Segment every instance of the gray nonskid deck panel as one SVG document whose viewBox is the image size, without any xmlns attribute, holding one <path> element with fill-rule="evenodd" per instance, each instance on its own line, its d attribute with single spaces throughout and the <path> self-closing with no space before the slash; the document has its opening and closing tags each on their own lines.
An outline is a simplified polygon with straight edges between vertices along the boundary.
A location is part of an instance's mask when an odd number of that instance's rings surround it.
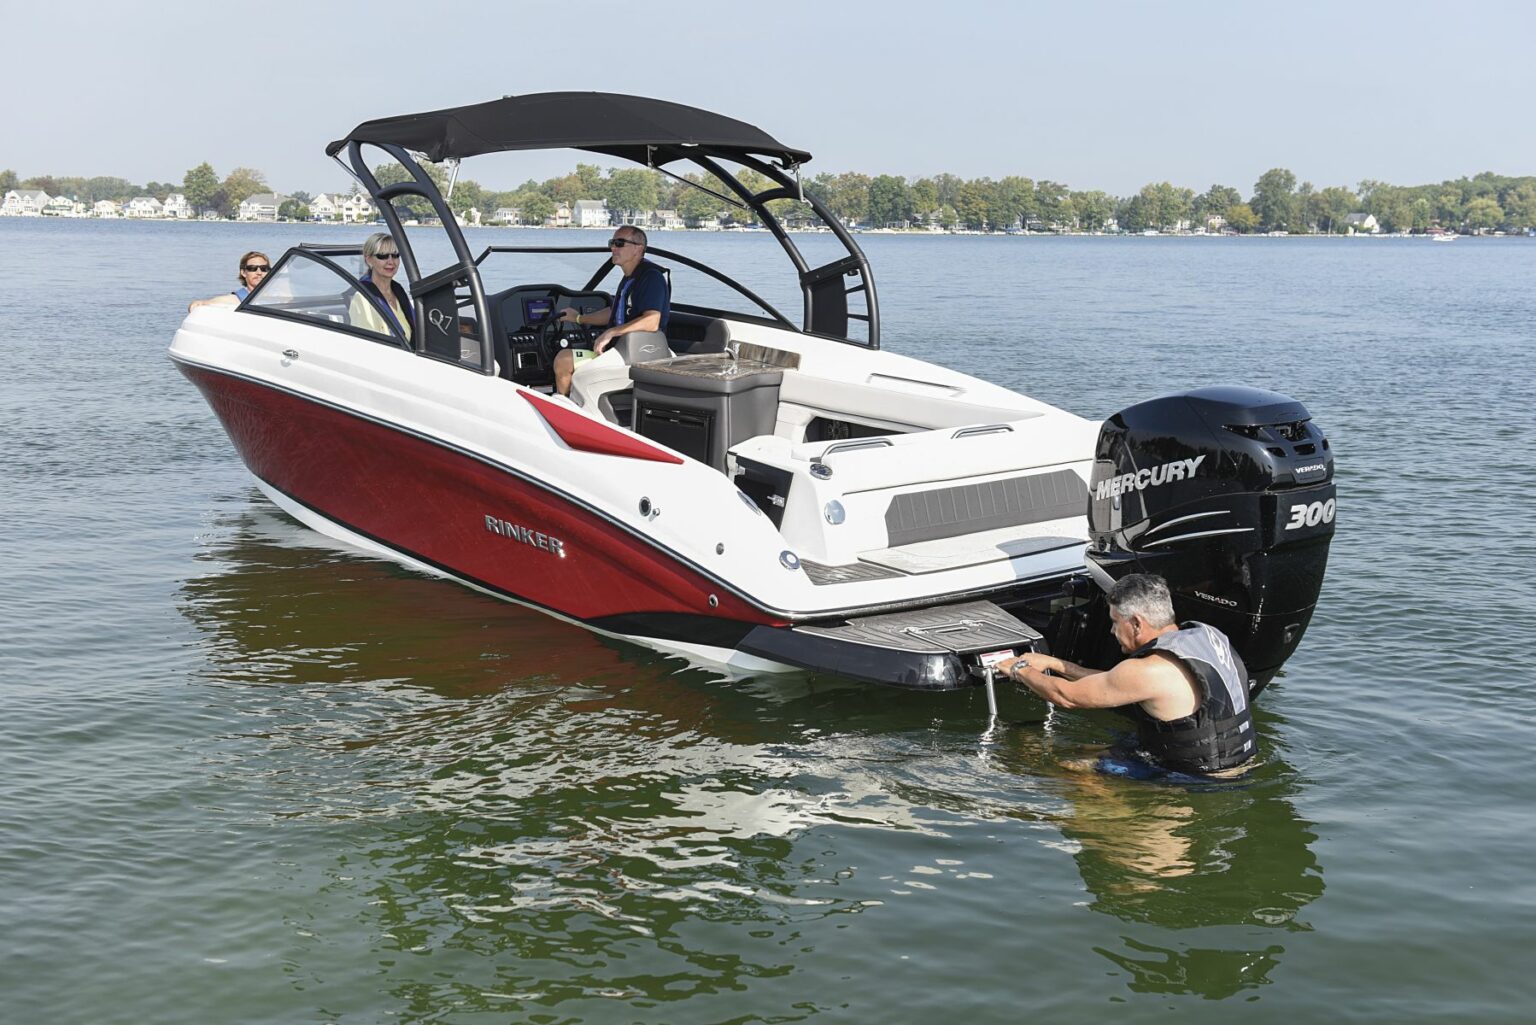
<svg viewBox="0 0 1536 1025">
<path fill-rule="evenodd" d="M 885 516 L 890 547 L 899 547 L 912 543 L 1011 526 L 1029 524 L 1082 515 L 1087 503 L 1086 485 L 1076 473 L 1065 469 L 975 484 L 965 484 L 897 495 L 888 506 Z"/>
<path fill-rule="evenodd" d="M 802 626 L 794 628 L 796 632 L 816 635 L 839 641 L 912 652 L 948 652 L 958 654 L 972 654 L 1030 645 L 1042 639 L 1039 633 L 990 601 L 972 601 L 952 605 L 891 613 L 854 619 L 841 626 Z"/>
<path fill-rule="evenodd" d="M 800 565 L 813 584 L 820 586 L 843 583 L 895 578 L 907 575 L 903 571 L 875 564 L 862 562 L 843 565 L 825 565 L 806 559 L 801 559 Z"/>
</svg>

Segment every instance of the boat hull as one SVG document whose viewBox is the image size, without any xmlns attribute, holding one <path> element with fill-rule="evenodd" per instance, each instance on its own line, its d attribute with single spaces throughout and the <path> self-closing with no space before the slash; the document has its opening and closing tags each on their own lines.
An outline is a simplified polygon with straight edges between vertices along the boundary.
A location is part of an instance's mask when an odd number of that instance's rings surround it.
<svg viewBox="0 0 1536 1025">
<path fill-rule="evenodd" d="M 366 547 L 456 578 L 498 596 L 535 606 L 610 634 L 729 651 L 753 628 L 788 626 L 790 618 L 755 605 L 646 538 L 518 470 L 455 447 L 256 380 L 178 360 L 179 369 L 202 391 L 248 468 L 280 505 L 323 532 L 366 542 Z"/>
</svg>

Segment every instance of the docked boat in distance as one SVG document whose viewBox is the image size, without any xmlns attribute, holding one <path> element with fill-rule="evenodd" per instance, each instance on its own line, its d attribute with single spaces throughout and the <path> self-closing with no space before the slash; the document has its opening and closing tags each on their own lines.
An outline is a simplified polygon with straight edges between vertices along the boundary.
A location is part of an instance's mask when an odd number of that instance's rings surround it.
<svg viewBox="0 0 1536 1025">
<path fill-rule="evenodd" d="M 798 180 L 809 156 L 738 120 L 666 101 L 599 93 L 546 93 L 366 122 L 329 147 L 375 200 L 399 246 L 419 329 L 408 341 L 391 320 L 380 333 L 352 320 L 358 246 L 298 245 L 236 309 L 194 309 L 177 332 L 169 354 L 210 403 L 264 493 L 301 522 L 347 543 L 614 636 L 748 671 L 804 669 L 911 688 L 950 690 L 988 681 L 991 660 L 1025 650 L 1046 650 L 1091 667 L 1116 661 L 1103 592 L 1133 570 L 1167 576 L 1180 617 L 1207 621 L 1230 635 L 1259 690 L 1296 648 L 1316 606 L 1336 513 L 1330 444 L 1297 400 L 1236 386 L 1202 389 L 1132 405 L 1101 425 L 993 384 L 881 348 L 879 306 L 870 264 L 849 232 Z M 718 269 L 652 245 L 647 255 L 674 275 L 672 317 L 665 336 L 636 336 L 578 370 L 570 400 L 551 393 L 553 358 L 572 338 L 556 311 L 607 307 L 615 284 L 606 250 L 596 246 L 493 246 L 474 256 L 422 161 L 460 160 L 488 152 L 569 147 L 679 175 L 678 167 L 704 171 L 721 200 L 750 210 L 784 250 L 803 302 L 794 319 Z M 819 218 L 842 247 L 836 258 L 812 266 L 775 213 L 790 202 Z M 487 292 L 481 267 L 550 258 L 590 260 L 591 271 L 561 282 L 508 270 L 512 286 Z M 407 180 L 382 185 L 368 157 L 403 166 Z M 405 227 L 406 201 L 435 213 L 435 227 Z M 751 188 L 732 169 L 756 171 Z"/>
</svg>

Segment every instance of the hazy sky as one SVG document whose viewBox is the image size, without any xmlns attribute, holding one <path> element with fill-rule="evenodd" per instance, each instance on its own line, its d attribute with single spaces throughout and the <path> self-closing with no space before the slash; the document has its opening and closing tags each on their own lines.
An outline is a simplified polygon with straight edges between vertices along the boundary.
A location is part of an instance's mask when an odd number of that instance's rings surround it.
<svg viewBox="0 0 1536 1025">
<path fill-rule="evenodd" d="M 1263 171 L 1281 165 L 1321 187 L 1373 178 L 1414 185 L 1488 171 L 1536 174 L 1536 134 L 1529 121 L 1536 90 L 1536 2 L 1105 2 L 1101 0 L 885 2 L 543 2 L 216 3 L 169 0 L 137 11 L 88 1 L 57 8 L 45 3 L 8 4 L 0 48 L 0 170 L 179 182 L 188 168 L 207 159 L 221 176 L 236 166 L 257 167 L 278 190 L 329 191 L 350 182 L 323 154 L 324 144 L 370 118 L 477 102 L 507 94 L 576 89 L 637 93 L 700 106 L 750 122 L 815 157 L 806 173 L 849 170 L 917 176 L 947 171 L 966 177 L 1020 175 L 1123 195 L 1162 179 L 1200 191 L 1217 182 L 1248 192 Z M 469 160 L 463 175 L 497 189 L 571 169 L 579 156 L 566 152 Z"/>
</svg>

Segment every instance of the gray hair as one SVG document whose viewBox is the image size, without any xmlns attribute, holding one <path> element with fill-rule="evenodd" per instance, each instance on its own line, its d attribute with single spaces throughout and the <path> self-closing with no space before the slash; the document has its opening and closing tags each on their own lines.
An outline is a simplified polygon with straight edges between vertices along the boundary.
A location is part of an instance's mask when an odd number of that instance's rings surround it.
<svg viewBox="0 0 1536 1025">
<path fill-rule="evenodd" d="M 363 258 L 362 273 L 367 271 L 366 259 L 375 257 L 385 241 L 394 241 L 392 234 L 385 232 L 376 232 L 368 237 L 363 244 L 362 250 Z"/>
<path fill-rule="evenodd" d="M 1118 581 L 1108 592 L 1108 603 L 1126 619 L 1133 615 L 1138 617 L 1151 628 L 1158 629 L 1176 623 L 1169 589 L 1165 579 L 1155 574 L 1130 574 Z"/>
<path fill-rule="evenodd" d="M 631 224 L 625 224 L 614 230 L 616 235 L 619 231 L 627 232 L 643 247 L 648 247 L 648 238 L 645 232 L 640 228 Z"/>
</svg>

